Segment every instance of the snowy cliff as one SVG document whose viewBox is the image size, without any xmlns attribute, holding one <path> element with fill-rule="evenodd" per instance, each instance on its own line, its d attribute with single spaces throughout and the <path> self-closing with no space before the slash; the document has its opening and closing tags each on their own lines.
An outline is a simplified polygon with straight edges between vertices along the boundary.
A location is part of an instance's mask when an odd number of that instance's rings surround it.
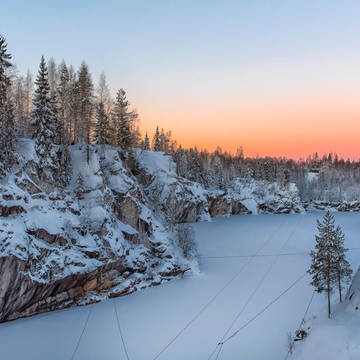
<svg viewBox="0 0 360 360">
<path fill-rule="evenodd" d="M 125 295 L 198 270 L 197 259 L 186 259 L 177 245 L 175 223 L 210 220 L 210 216 L 254 213 L 301 212 L 302 208 L 296 188 L 280 190 L 273 184 L 239 183 L 238 189 L 226 193 L 216 190 L 206 190 L 200 185 L 178 176 L 171 158 L 163 153 L 137 150 L 124 161 L 116 148 L 91 147 L 90 162 L 86 162 L 85 150 L 78 145 L 70 147 L 73 174 L 67 189 L 59 190 L 45 172 L 40 172 L 33 141 L 25 141 L 26 154 L 22 165 L 0 182 L 0 322 L 71 306 L 86 304 L 110 297 Z"/>
<path fill-rule="evenodd" d="M 23 166 L 0 183 L 0 322 L 47 311 L 97 301 L 103 298 L 128 294 L 136 290 L 159 284 L 197 268 L 196 260 L 186 260 L 174 241 L 174 233 L 167 228 L 167 222 L 155 214 L 150 202 L 136 178 L 121 160 L 116 149 L 103 150 L 94 147 L 88 165 L 84 159 L 84 151 L 75 146 L 70 148 L 72 160 L 73 174 L 71 182 L 65 191 L 59 192 L 43 175 L 40 181 L 33 141 L 27 143 L 28 153 Z M 78 197 L 74 192 L 79 175 L 83 179 L 82 192 Z"/>
</svg>

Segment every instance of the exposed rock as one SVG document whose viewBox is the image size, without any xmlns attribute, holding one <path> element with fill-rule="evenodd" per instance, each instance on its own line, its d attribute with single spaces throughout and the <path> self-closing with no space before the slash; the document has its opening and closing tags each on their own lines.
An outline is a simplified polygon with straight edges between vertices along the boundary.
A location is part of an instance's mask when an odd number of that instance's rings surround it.
<svg viewBox="0 0 360 360">
<path fill-rule="evenodd" d="M 11 194 L 3 194 L 2 197 L 5 201 L 10 201 L 14 200 L 14 196 Z"/>
<path fill-rule="evenodd" d="M 348 212 L 359 212 L 360 210 L 360 202 L 358 201 L 347 202 L 345 201 L 338 203 L 340 202 L 336 202 L 314 201 L 309 201 L 311 202 L 306 202 L 303 204 L 306 211 L 323 211 L 327 210 L 331 211 Z"/>
<path fill-rule="evenodd" d="M 16 215 L 23 213 L 27 213 L 27 212 L 22 206 L 18 205 L 11 206 L 9 207 L 0 205 L 0 216 L 5 217 Z"/>
<path fill-rule="evenodd" d="M 125 198 L 119 207 L 119 203 L 115 204 L 114 209 L 115 213 L 122 222 L 132 227 L 139 232 L 137 233 L 150 235 L 151 231 L 151 227 L 149 223 L 148 223 L 140 217 L 141 212 L 141 208 L 137 202 L 130 196 Z"/>
<path fill-rule="evenodd" d="M 222 215 L 226 215 L 231 213 L 231 202 L 224 196 L 220 196 L 213 199 L 212 198 L 209 202 L 209 212 L 211 217 Z"/>
<path fill-rule="evenodd" d="M 68 242 L 67 241 L 63 236 L 51 234 L 46 231 L 45 229 L 39 228 L 40 229 L 32 230 L 27 230 L 27 233 L 36 237 L 37 238 L 42 240 L 48 243 L 48 244 L 65 246 Z"/>
<path fill-rule="evenodd" d="M 97 282 L 97 278 L 95 278 L 91 280 L 84 284 L 83 288 L 85 292 L 96 290 L 98 285 Z"/>
<path fill-rule="evenodd" d="M 15 182 L 17 186 L 31 195 L 40 193 L 43 191 L 37 187 L 34 183 L 25 178 L 21 179 L 17 178 L 15 178 Z"/>
</svg>

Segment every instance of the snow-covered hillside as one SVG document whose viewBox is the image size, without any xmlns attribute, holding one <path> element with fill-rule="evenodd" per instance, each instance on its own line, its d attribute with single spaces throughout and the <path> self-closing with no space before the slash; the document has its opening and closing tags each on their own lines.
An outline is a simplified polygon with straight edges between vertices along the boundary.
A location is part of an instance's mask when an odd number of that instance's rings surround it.
<svg viewBox="0 0 360 360">
<path fill-rule="evenodd" d="M 262 182 L 239 182 L 237 189 L 225 193 L 216 189 L 206 190 L 200 185 L 178 176 L 171 158 L 163 153 L 137 150 L 124 161 L 116 148 L 91 147 L 90 162 L 86 162 L 85 150 L 78 145 L 70 147 L 73 172 L 69 186 L 63 190 L 57 189 L 50 177 L 39 169 L 33 141 L 27 140 L 22 144 L 25 151 L 23 165 L 6 177 L 0 184 L 0 293 L 0 322 L 65 307 L 94 302 L 104 298 L 129 294 L 136 290 L 155 285 L 186 273 L 198 271 L 197 261 L 185 259 L 176 242 L 175 223 L 209 220 L 211 216 L 256 213 L 284 213 L 303 212 L 296 187 L 292 185 L 286 190 L 279 190 L 275 185 Z"/>
<path fill-rule="evenodd" d="M 325 310 L 320 315 L 309 321 L 303 327 L 308 333 L 307 337 L 303 340 L 298 342 L 293 355 L 290 359 L 299 360 L 325 359 L 330 360 L 351 360 L 360 359 L 360 268 L 355 275 L 346 297 L 343 303 L 337 304 L 333 307 L 331 320 L 327 318 L 327 314 Z"/>
<path fill-rule="evenodd" d="M 109 148 L 103 152 L 101 148 L 93 148 L 88 165 L 84 159 L 84 151 L 75 146 L 70 148 L 73 168 L 72 181 L 65 191 L 60 192 L 43 175 L 40 181 L 33 141 L 27 141 L 28 154 L 24 166 L 3 180 L 1 184 L 0 219 L 0 281 L 2 285 L 0 291 L 0 321 L 9 320 L 59 308 L 97 301 L 102 298 L 128 294 L 138 289 L 158 284 L 197 268 L 196 260 L 186 260 L 173 241 L 175 234 L 168 229 L 160 216 L 155 216 L 153 209 L 136 178 L 122 162 L 116 149 Z M 74 193 L 79 173 L 83 179 L 82 194 L 77 197 Z"/>
</svg>

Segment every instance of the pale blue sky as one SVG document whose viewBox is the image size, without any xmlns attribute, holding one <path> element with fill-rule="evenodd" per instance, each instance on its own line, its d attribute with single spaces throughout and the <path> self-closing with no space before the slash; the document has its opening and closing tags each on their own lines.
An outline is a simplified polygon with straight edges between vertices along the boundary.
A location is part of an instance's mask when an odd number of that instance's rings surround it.
<svg viewBox="0 0 360 360">
<path fill-rule="evenodd" d="M 77 69 L 83 59 L 87 62 L 96 82 L 101 71 L 105 70 L 113 94 L 121 86 L 127 91 L 130 102 L 138 108 L 142 121 L 141 129 L 151 131 L 155 123 L 172 130 L 181 139 L 184 128 L 197 121 L 210 124 L 206 136 L 226 148 L 226 137 L 218 137 L 217 130 L 212 131 L 217 119 L 223 116 L 222 123 L 230 129 L 234 123 L 243 122 L 248 132 L 257 131 L 245 124 L 252 119 L 246 106 L 252 104 L 261 119 L 266 120 L 259 110 L 264 105 L 264 114 L 275 111 L 267 121 L 282 116 L 282 103 L 290 101 L 295 108 L 305 105 L 292 99 L 306 97 L 306 104 L 313 99 L 314 94 L 320 94 L 319 102 L 350 95 L 355 100 L 349 107 L 353 108 L 360 92 L 360 1 L 305 0 L 260 1 L 200 1 L 196 0 L 138 1 L 25 1 L 11 0 L 1 4 L 0 31 L 6 38 L 15 63 L 23 74 L 29 68 L 35 74 L 42 54 L 48 60 L 52 55 L 58 63 L 63 58 Z M 300 120 L 290 110 L 280 122 Z M 192 142 L 201 135 L 201 130 L 194 129 Z M 247 146 L 247 139 L 240 138 L 237 143 Z M 275 102 L 279 108 L 272 108 Z"/>
</svg>

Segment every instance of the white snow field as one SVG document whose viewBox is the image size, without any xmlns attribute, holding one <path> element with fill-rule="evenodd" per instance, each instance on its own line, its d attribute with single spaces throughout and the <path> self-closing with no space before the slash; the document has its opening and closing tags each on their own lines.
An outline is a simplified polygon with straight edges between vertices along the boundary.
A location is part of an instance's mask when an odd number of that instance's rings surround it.
<svg viewBox="0 0 360 360">
<path fill-rule="evenodd" d="M 0 360 L 117 360 L 121 359 L 140 360 L 157 359 L 186 360 L 219 359 L 274 360 L 285 359 L 287 352 L 285 345 L 286 332 L 291 328 L 294 332 L 303 317 L 314 290 L 309 286 L 310 278 L 307 274 L 272 305 L 222 346 L 220 354 L 217 344 L 242 327 L 301 277 L 309 267 L 311 257 L 307 254 L 314 246 L 316 230 L 316 218 L 322 219 L 324 213 L 319 212 L 300 215 L 252 215 L 215 218 L 210 222 L 194 223 L 201 256 L 201 274 L 173 281 L 123 297 L 107 300 L 93 305 L 54 312 L 0 324 Z M 346 246 L 353 248 L 359 247 L 360 213 L 335 213 L 336 223 L 341 226 L 346 236 Z M 319 314 L 326 305 L 326 298 L 316 293 L 306 318 Z M 347 257 L 355 272 L 359 265 L 360 250 L 348 251 Z M 127 351 L 126 355 L 118 326 L 115 305 Z M 336 302 L 336 293 L 333 298 Z"/>
</svg>

